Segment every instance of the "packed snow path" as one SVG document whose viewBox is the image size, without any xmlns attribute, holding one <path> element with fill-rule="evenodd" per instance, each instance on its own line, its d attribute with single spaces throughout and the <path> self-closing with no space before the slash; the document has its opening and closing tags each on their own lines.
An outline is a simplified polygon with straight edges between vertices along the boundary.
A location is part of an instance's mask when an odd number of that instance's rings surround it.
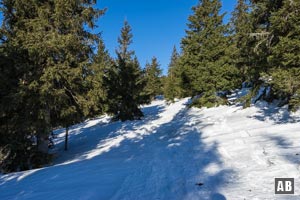
<svg viewBox="0 0 300 200">
<path fill-rule="evenodd" d="M 58 156 L 54 161 L 54 165 L 41 169 L 4 175 L 0 175 L 0 200 L 21 199 L 35 200 L 46 199 L 61 200 L 84 199 L 99 200 L 138 199 L 161 200 L 192 199 L 199 200 L 285 199 L 300 199 L 300 154 L 300 126 L 299 117 L 289 115 L 284 108 L 279 109 L 261 104 L 244 110 L 239 106 L 224 106 L 208 109 L 187 109 L 188 99 L 184 99 L 168 105 L 162 100 L 155 101 L 150 105 L 144 107 L 145 119 L 138 121 L 121 123 L 117 122 L 109 123 L 109 116 L 94 120 L 72 127 L 70 134 L 70 150 L 64 153 L 63 149 L 64 130 L 57 130 L 56 148 L 54 150 Z M 274 196 L 274 177 L 288 177 L 295 178 L 295 196 Z"/>
</svg>

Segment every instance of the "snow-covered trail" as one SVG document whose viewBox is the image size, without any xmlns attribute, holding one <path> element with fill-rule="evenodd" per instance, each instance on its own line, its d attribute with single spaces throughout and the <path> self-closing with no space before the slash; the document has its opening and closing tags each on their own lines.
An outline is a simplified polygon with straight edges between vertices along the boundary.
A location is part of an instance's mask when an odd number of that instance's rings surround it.
<svg viewBox="0 0 300 200">
<path fill-rule="evenodd" d="M 225 175 L 230 172 L 225 170 L 213 176 L 206 176 L 203 171 L 208 164 L 213 163 L 217 165 L 222 165 L 216 154 L 216 146 L 207 147 L 201 143 L 200 137 L 201 133 L 199 131 L 204 124 L 200 125 L 201 122 L 199 117 L 188 114 L 188 110 L 185 108 L 178 111 L 171 121 L 160 126 L 148 137 L 143 139 L 140 151 L 135 151 L 136 161 L 138 168 L 134 168 L 132 172 L 126 176 L 124 181 L 111 199 L 199 199 L 199 197 L 204 197 L 201 199 L 209 199 L 214 195 L 222 195 L 217 193 L 218 186 L 225 180 Z M 203 190 L 196 184 L 210 179 L 211 183 L 207 182 L 207 189 Z M 198 125 L 199 130 L 193 126 Z"/>
<path fill-rule="evenodd" d="M 144 107 L 145 120 L 123 123 L 119 122 L 109 123 L 109 118 L 105 117 L 74 126 L 70 132 L 70 148 L 69 152 L 63 152 L 63 130 L 55 131 L 59 136 L 56 140 L 57 147 L 55 151 L 60 155 L 55 161 L 54 165 L 41 169 L 4 175 L 0 175 L 0 199 L 53 199 L 57 200 L 66 199 L 116 200 L 121 199 L 135 200 L 144 199 L 179 199 L 223 200 L 258 199 L 300 199 L 300 195 L 288 196 L 274 196 L 274 177 L 288 177 L 295 178 L 296 194 L 300 194 L 300 172 L 300 136 L 299 132 L 300 128 L 299 118 L 289 116 L 284 109 L 278 110 L 263 104 L 245 109 L 238 106 L 224 106 L 208 109 L 187 109 L 186 105 L 189 100 L 184 99 L 168 105 L 162 100 L 155 101 L 150 105 Z"/>
</svg>

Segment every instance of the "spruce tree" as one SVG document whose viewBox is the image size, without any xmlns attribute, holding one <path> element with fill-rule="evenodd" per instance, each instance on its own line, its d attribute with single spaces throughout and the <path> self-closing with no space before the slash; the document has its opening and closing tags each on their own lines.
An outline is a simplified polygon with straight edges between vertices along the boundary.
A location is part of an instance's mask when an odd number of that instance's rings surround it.
<svg viewBox="0 0 300 200">
<path fill-rule="evenodd" d="M 192 8 L 194 13 L 189 17 L 188 30 L 186 31 L 186 35 L 182 40 L 182 49 L 183 53 L 179 64 L 183 66 L 183 88 L 187 95 L 201 95 L 201 98 L 194 102 L 194 105 L 201 106 L 212 106 L 225 103 L 226 101 L 216 95 L 218 91 L 228 91 L 236 87 L 238 83 L 238 72 L 231 60 L 231 52 L 227 49 L 230 44 L 230 38 L 228 35 L 228 26 L 223 24 L 224 13 L 220 15 L 221 4 L 219 0 L 201 0 L 198 5 Z"/>
<path fill-rule="evenodd" d="M 265 88 L 269 86 L 269 91 L 266 95 L 266 88 L 260 97 L 271 102 L 275 97 L 281 100 L 280 106 L 289 103 L 289 108 L 293 110 L 299 107 L 300 103 L 298 96 L 300 84 L 298 80 L 300 72 L 298 68 L 299 64 L 298 60 L 299 50 L 299 12 L 299 3 L 294 1 L 289 1 L 275 0 L 269 1 L 265 0 L 261 1 L 252 0 L 251 3 L 251 14 L 250 12 L 252 30 L 248 38 L 248 46 L 242 46 L 241 51 L 248 52 L 249 62 L 249 68 L 247 74 L 254 86 L 250 96 L 256 95 L 258 89 L 262 86 Z"/>
<path fill-rule="evenodd" d="M 5 172 L 20 170 L 25 170 L 40 164 L 36 157 L 39 152 L 45 153 L 45 149 L 43 143 L 46 143 L 45 134 L 49 128 L 49 115 L 40 112 L 43 108 L 39 93 L 35 87 L 42 68 L 36 64 L 41 60 L 34 59 L 32 51 L 34 47 L 27 45 L 30 41 L 27 41 L 28 33 L 32 31 L 32 27 L 27 25 L 38 17 L 38 2 L 26 1 L 12 1 L 8 0 L 1 2 L 1 10 L 4 15 L 3 23 L 1 28 L 2 38 L 1 47 L 3 59 L 1 63 L 1 71 L 6 78 L 7 83 L 3 86 L 5 87 L 1 96 L 1 121 L 5 128 L 3 130 L 1 126 L 1 138 L 6 138 L 1 145 L 1 156 L 0 157 L 1 169 Z M 34 143 L 34 138 L 37 138 L 37 144 Z M 47 158 L 43 154 L 40 158 Z"/>
<path fill-rule="evenodd" d="M 15 73 L 16 80 L 11 86 L 10 92 L 6 93 L 4 97 L 5 101 L 1 101 L 1 106 L 5 106 L 5 102 L 10 100 L 14 108 L 8 108 L 4 115 L 5 123 L 9 130 L 8 135 L 13 137 L 6 144 L 6 152 L 9 152 L 8 157 L 4 160 L 11 163 L 16 162 L 14 166 L 9 166 L 10 170 L 23 169 L 40 166 L 40 159 L 46 158 L 46 156 L 34 157 L 34 153 L 40 154 L 44 154 L 48 152 L 48 137 L 53 127 L 62 126 L 68 127 L 70 125 L 83 119 L 84 112 L 85 96 L 84 82 L 86 68 L 89 67 L 90 57 L 92 50 L 91 45 L 95 42 L 96 35 L 90 33 L 83 27 L 86 25 L 93 29 L 94 20 L 104 12 L 91 7 L 95 2 L 81 0 L 71 3 L 65 0 L 51 1 L 35 1 L 7 0 L 1 2 L 4 15 L 4 22 L 1 31 L 4 35 L 5 40 L 3 44 L 5 47 L 5 53 L 8 57 L 12 56 L 16 59 L 7 59 L 8 61 L 13 60 L 8 69 L 8 74 Z M 37 144 L 33 141 L 35 137 L 37 140 Z M 11 144 L 15 140 L 16 145 Z M 13 115 L 13 118 L 7 118 Z"/>
<path fill-rule="evenodd" d="M 248 51 L 250 66 L 248 71 L 248 75 L 256 90 L 265 82 L 261 78 L 261 74 L 267 72 L 270 68 L 267 57 L 270 56 L 270 48 L 273 44 L 274 40 L 273 41 L 274 36 L 271 30 L 272 25 L 270 21 L 270 17 L 273 13 L 278 11 L 282 4 L 282 0 L 261 0 L 263 1 L 252 0 L 251 3 L 251 15 L 250 13 L 251 21 L 252 31 L 249 35 L 248 42 L 248 47 L 244 48 L 243 47 L 243 51 Z"/>
<path fill-rule="evenodd" d="M 106 50 L 104 42 L 100 36 L 98 43 L 97 53 L 93 56 L 93 60 L 88 72 L 86 73 L 88 74 L 86 80 L 88 85 L 88 89 L 87 93 L 88 103 L 86 106 L 88 110 L 87 112 L 89 117 L 92 117 L 100 115 L 107 111 L 108 107 L 107 102 L 107 93 L 105 80 L 105 76 L 106 76 L 108 71 L 111 67 L 113 62 L 108 52 L 108 50 Z"/>
<path fill-rule="evenodd" d="M 300 17 L 299 12 L 300 6 L 300 2 L 296 1 L 283 1 L 277 6 L 278 10 L 273 12 L 269 19 L 271 24 L 270 30 L 272 34 L 272 44 L 270 47 L 270 53 L 268 57 L 268 62 L 270 69 L 268 73 L 270 76 L 270 84 L 274 93 L 276 97 L 282 100 L 282 104 L 287 103 L 289 104 L 289 109 L 294 110 L 298 109 L 300 105 L 300 97 L 299 99 L 300 91 L 300 33 Z"/>
<path fill-rule="evenodd" d="M 132 42 L 132 38 L 131 27 L 126 20 L 122 29 L 121 30 L 121 34 L 118 40 L 119 46 L 116 51 L 117 57 L 114 62 L 114 66 L 109 70 L 108 83 L 108 93 L 109 109 L 108 111 L 114 115 L 114 120 L 120 120 L 122 121 L 140 119 L 143 115 L 143 114 L 139 107 L 141 104 L 148 103 L 150 98 L 143 93 L 146 83 L 139 63 L 133 51 L 129 49 L 129 46 Z"/>
<path fill-rule="evenodd" d="M 232 28 L 233 34 L 232 32 L 233 37 L 232 41 L 233 49 L 233 56 L 232 58 L 235 65 L 240 71 L 240 75 L 243 82 L 248 82 L 248 84 L 251 80 L 251 77 L 248 77 L 249 66 L 251 66 L 249 53 L 251 50 L 251 46 L 250 35 L 253 31 L 252 30 L 250 12 L 250 6 L 248 1 L 246 0 L 238 0 L 237 4 L 232 14 L 231 22 Z"/>
<path fill-rule="evenodd" d="M 39 12 L 38 20 L 34 20 L 28 24 L 33 30 L 28 35 L 30 41 L 34 41 L 33 48 L 36 57 L 40 59 L 43 64 L 43 72 L 39 80 L 41 82 L 37 86 L 44 104 L 47 105 L 46 110 L 50 111 L 51 119 L 51 123 L 55 125 L 60 125 L 66 127 L 66 143 L 65 148 L 67 151 L 68 127 L 84 119 L 84 105 L 88 102 L 85 96 L 84 81 L 86 68 L 90 66 L 90 56 L 92 52 L 92 46 L 96 40 L 97 36 L 87 31 L 84 27 L 85 23 L 89 28 L 93 28 L 95 21 L 104 11 L 91 8 L 95 2 L 92 2 L 83 0 L 70 3 L 64 0 L 60 0 L 53 3 L 43 3 L 43 10 Z M 36 39 L 36 32 L 39 37 L 44 37 L 37 42 Z"/>
<path fill-rule="evenodd" d="M 273 67 L 268 58 L 272 55 L 272 47 L 276 42 L 277 38 L 276 33 L 272 31 L 272 27 L 271 16 L 279 10 L 282 6 L 283 0 L 274 0 L 270 1 L 266 0 L 259 1 L 255 0 L 251 0 L 250 3 L 251 8 L 250 17 L 250 29 L 251 31 L 245 41 L 248 46 L 242 46 L 240 51 L 248 52 L 248 70 L 246 71 L 246 75 L 252 84 L 253 85 L 252 90 L 249 94 L 247 98 L 247 105 L 250 105 L 251 99 L 252 97 L 257 95 L 258 90 L 263 86 L 264 90 L 258 98 L 256 98 L 256 101 L 263 98 L 271 102 L 274 97 L 273 87 L 270 87 L 270 91 L 266 95 L 266 91 L 267 86 L 270 86 L 269 80 L 270 78 L 270 73 Z"/>
<path fill-rule="evenodd" d="M 181 81 L 181 74 L 182 74 L 180 66 L 178 62 L 178 61 L 180 57 L 179 53 L 178 53 L 176 48 L 174 45 L 170 61 L 168 68 L 168 75 L 165 80 L 164 87 L 164 97 L 167 99 L 165 100 L 174 101 L 175 98 L 178 98 L 182 96 Z"/>
<path fill-rule="evenodd" d="M 149 95 L 152 101 L 157 95 L 163 94 L 162 93 L 162 83 L 160 78 L 161 76 L 162 71 L 159 67 L 160 65 L 158 62 L 156 57 L 153 57 L 151 61 L 151 63 L 146 63 L 145 72 L 145 78 L 147 83 L 145 89 L 145 93 Z"/>
</svg>

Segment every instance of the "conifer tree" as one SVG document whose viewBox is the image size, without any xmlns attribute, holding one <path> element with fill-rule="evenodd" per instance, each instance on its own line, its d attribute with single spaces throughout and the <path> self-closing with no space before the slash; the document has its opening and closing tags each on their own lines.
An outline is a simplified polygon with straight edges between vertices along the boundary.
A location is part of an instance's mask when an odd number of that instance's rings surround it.
<svg viewBox="0 0 300 200">
<path fill-rule="evenodd" d="M 272 14 L 277 12 L 282 5 L 282 0 L 271 0 L 273 1 L 264 0 L 260 1 L 252 0 L 250 2 L 250 16 L 249 20 L 250 24 L 249 28 L 250 32 L 248 37 L 246 37 L 244 42 L 248 45 L 242 45 L 239 50 L 241 52 L 246 52 L 247 57 L 246 61 L 247 65 L 246 77 L 253 85 L 251 93 L 248 94 L 246 100 L 246 105 L 249 106 L 251 101 L 251 98 L 257 95 L 258 91 L 263 85 L 265 89 L 257 99 L 256 97 L 256 101 L 263 98 L 266 100 L 270 101 L 274 98 L 273 95 L 273 88 L 269 88 L 271 92 L 266 93 L 266 86 L 269 85 L 268 80 L 268 76 L 269 72 L 272 68 L 267 58 L 271 55 L 271 48 L 275 43 L 274 37 L 276 37 L 272 31 L 272 27 L 271 18 Z"/>
<path fill-rule="evenodd" d="M 1 64 L 1 70 L 7 81 L 6 87 L 1 96 L 1 119 L 4 130 L 1 126 L 1 138 L 7 138 L 1 145 L 1 156 L 0 161 L 1 169 L 5 172 L 28 169 L 35 166 L 35 164 L 42 164 L 35 161 L 35 155 L 39 152 L 45 153 L 44 142 L 45 134 L 49 128 L 49 116 L 40 112 L 42 108 L 40 96 L 34 86 L 37 85 L 37 81 L 42 70 L 37 64 L 40 60 L 32 58 L 35 56 L 32 52 L 33 47 L 29 48 L 27 39 L 28 33 L 32 31 L 32 27 L 28 26 L 29 23 L 38 17 L 38 2 L 26 1 L 12 1 L 8 0 L 1 2 L 1 10 L 4 16 L 3 23 L 1 29 L 2 37 L 1 47 L 4 58 Z M 37 137 L 37 149 L 33 144 L 32 138 Z"/>
<path fill-rule="evenodd" d="M 270 49 L 270 53 L 268 57 L 268 62 L 270 69 L 268 73 L 270 76 L 270 84 L 276 97 L 282 100 L 282 104 L 289 103 L 289 109 L 294 110 L 298 109 L 300 105 L 300 97 L 299 99 L 300 91 L 300 36 L 300 17 L 299 12 L 300 6 L 300 2 L 296 1 L 278 1 L 277 10 L 273 12 L 269 19 L 271 24 L 270 31 L 272 35 L 272 39 Z"/>
<path fill-rule="evenodd" d="M 90 60 L 90 56 L 92 52 L 92 46 L 98 37 L 83 28 L 86 23 L 90 28 L 94 28 L 94 22 L 104 11 L 92 8 L 93 2 L 82 0 L 71 3 L 65 0 L 60 0 L 50 4 L 44 3 L 46 8 L 41 13 L 38 20 L 31 22 L 33 29 L 32 33 L 40 33 L 41 37 L 47 38 L 35 43 L 37 52 L 35 52 L 42 61 L 46 60 L 43 73 L 40 78 L 41 83 L 39 88 L 41 96 L 51 113 L 51 117 L 52 123 L 61 125 L 66 127 L 66 143 L 65 148 L 67 151 L 68 127 L 73 124 L 83 120 L 85 114 L 83 108 L 87 101 L 84 86 L 85 69 L 89 67 Z M 35 35 L 28 34 L 35 40 Z M 47 20 L 53 23 L 42 23 Z M 46 47 L 39 50 L 38 47 Z M 41 33 L 40 29 L 45 30 Z"/>
<path fill-rule="evenodd" d="M 6 0 L 1 2 L 4 15 L 4 22 L 1 31 L 4 35 L 5 40 L 3 43 L 7 55 L 15 57 L 9 68 L 10 73 L 15 73 L 17 79 L 12 85 L 10 93 L 6 93 L 4 99 L 10 100 L 14 108 L 8 108 L 2 116 L 6 119 L 5 123 L 9 130 L 6 134 L 13 137 L 6 142 L 5 149 L 9 156 L 5 158 L 4 162 L 15 163 L 8 167 L 10 170 L 23 169 L 40 166 L 41 162 L 37 160 L 47 156 L 41 156 L 38 158 L 34 158 L 34 152 L 41 153 L 47 153 L 48 149 L 48 137 L 53 126 L 62 126 L 66 127 L 83 119 L 83 104 L 86 102 L 84 85 L 85 69 L 89 66 L 90 60 L 90 56 L 92 51 L 91 46 L 95 42 L 96 35 L 90 33 L 82 26 L 87 25 L 93 29 L 94 20 L 104 12 L 91 7 L 96 1 L 87 1 L 83 0 L 71 2 L 66 0 L 50 1 L 36 1 Z M 33 138 L 37 138 L 37 146 L 33 139 Z M 9 115 L 13 115 L 13 118 L 8 119 Z M 16 145 L 9 143 L 14 140 Z M 2 106 L 6 105 L 1 102 Z"/>
<path fill-rule="evenodd" d="M 270 17 L 273 13 L 278 11 L 282 4 L 282 0 L 263 0 L 259 1 L 255 0 L 251 0 L 251 9 L 252 11 L 250 16 L 251 20 L 252 31 L 249 35 L 248 43 L 248 47 L 244 48 L 244 51 L 248 51 L 249 59 L 251 64 L 248 71 L 248 75 L 250 78 L 254 86 L 254 88 L 259 87 L 265 82 L 261 78 L 261 74 L 267 72 L 270 68 L 270 66 L 267 59 L 270 54 L 270 48 L 273 44 L 274 40 L 273 39 L 274 35 L 272 33 L 271 29 L 272 23 L 271 25 Z"/>
<path fill-rule="evenodd" d="M 219 0 L 201 0 L 198 5 L 192 8 L 194 13 L 189 18 L 188 30 L 186 32 L 186 36 L 182 40 L 182 49 L 183 53 L 180 62 L 183 67 L 183 88 L 187 95 L 202 95 L 201 98 L 194 102 L 195 105 L 200 106 L 212 106 L 225 103 L 226 101 L 216 96 L 217 91 L 227 91 L 236 87 L 238 83 L 238 71 L 234 66 L 231 59 L 231 51 L 226 47 L 230 46 L 230 38 L 228 35 L 228 26 L 223 24 L 223 20 L 224 14 L 219 14 L 221 8 L 221 4 Z"/>
<path fill-rule="evenodd" d="M 254 85 L 252 95 L 256 95 L 256 91 L 262 86 L 269 87 L 269 91 L 266 95 L 266 89 L 261 97 L 271 102 L 275 97 L 281 100 L 280 106 L 289 103 L 289 108 L 293 110 L 299 107 L 300 103 L 298 96 L 300 84 L 298 80 L 300 71 L 298 69 L 299 64 L 298 60 L 299 50 L 299 12 L 299 3 L 294 1 L 290 1 L 274 0 L 270 1 L 264 0 L 263 1 L 251 0 L 251 22 L 252 30 L 247 40 L 248 45 L 241 48 L 242 51 L 248 52 L 249 64 L 248 76 Z"/>
<path fill-rule="evenodd" d="M 168 75 L 166 78 L 164 86 L 164 95 L 167 100 L 173 101 L 175 99 L 173 98 L 178 98 L 182 96 L 181 81 L 181 76 L 182 72 L 180 70 L 180 66 L 178 62 L 178 61 L 180 57 L 179 53 L 178 53 L 176 48 L 174 45 L 173 49 L 170 62 L 168 68 Z"/>
<path fill-rule="evenodd" d="M 153 57 L 151 61 L 151 63 L 146 63 L 145 72 L 145 78 L 147 83 L 145 89 L 145 93 L 149 95 L 152 101 L 155 97 L 156 96 L 162 94 L 162 83 L 160 78 L 162 72 L 160 68 L 159 69 L 160 64 L 158 62 L 156 57 Z"/>
<path fill-rule="evenodd" d="M 29 131 L 27 128 L 23 130 L 21 124 L 23 120 L 22 119 L 23 114 L 21 104 L 16 98 L 19 100 L 18 90 L 18 86 L 19 80 L 22 76 L 17 72 L 18 70 L 14 64 L 15 60 L 13 59 L 18 59 L 19 57 L 13 49 L 9 47 L 6 39 L 2 38 L 3 40 L 0 45 L 0 139 L 0 172 L 4 173 L 14 171 L 18 169 L 28 169 L 30 166 L 20 166 L 25 160 L 21 157 L 32 151 L 26 148 L 30 145 L 26 143 L 31 141 L 25 139 L 29 135 Z"/>
<path fill-rule="evenodd" d="M 250 6 L 248 1 L 246 0 L 238 0 L 236 7 L 232 14 L 231 23 L 233 31 L 232 35 L 233 35 L 232 43 L 233 45 L 233 56 L 232 58 L 234 62 L 236 67 L 240 70 L 240 75 L 242 79 L 243 83 L 244 81 L 250 82 L 251 77 L 248 77 L 249 66 L 251 65 L 250 60 L 249 52 L 251 51 L 251 44 L 250 35 L 253 31 L 252 30 L 250 14 Z"/>
<path fill-rule="evenodd" d="M 87 75 L 88 89 L 87 96 L 89 101 L 87 105 L 88 112 L 88 116 L 92 117 L 103 114 L 103 113 L 107 111 L 108 107 L 107 102 L 107 93 L 105 80 L 105 76 L 106 76 L 108 71 L 111 67 L 113 62 L 108 52 L 108 50 L 106 50 L 104 42 L 101 37 L 99 39 L 97 51 L 96 55 L 94 55 L 92 63 Z"/>
<path fill-rule="evenodd" d="M 133 51 L 129 49 L 129 46 L 132 42 L 132 38 L 131 27 L 126 20 L 122 29 L 121 30 L 121 34 L 118 40 L 119 46 L 116 51 L 117 57 L 114 62 L 114 66 L 110 69 L 108 79 L 108 92 L 109 108 L 109 112 L 113 114 L 115 120 L 120 120 L 122 121 L 140 119 L 143 115 L 143 114 L 139 107 L 141 104 L 148 103 L 150 98 L 143 93 L 146 83 L 139 63 Z"/>
</svg>

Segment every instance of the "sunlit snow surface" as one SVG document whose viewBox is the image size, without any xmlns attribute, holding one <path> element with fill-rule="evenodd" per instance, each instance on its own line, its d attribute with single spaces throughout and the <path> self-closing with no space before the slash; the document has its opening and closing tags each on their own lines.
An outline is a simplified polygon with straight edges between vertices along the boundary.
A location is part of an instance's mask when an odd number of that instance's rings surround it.
<svg viewBox="0 0 300 200">
<path fill-rule="evenodd" d="M 0 175 L 0 199 L 57 200 L 116 200 L 120 199 L 137 200 L 189 200 L 231 200 L 296 199 L 300 199 L 300 113 L 296 113 L 291 116 L 284 107 L 280 108 L 260 102 L 250 108 L 244 109 L 240 106 L 223 106 L 207 109 L 186 108 L 189 99 L 183 99 L 171 104 L 167 104 L 162 100 L 155 101 L 150 105 L 142 107 L 146 117 L 142 121 L 124 122 L 110 122 L 108 115 L 72 127 L 70 132 L 69 151 L 63 152 L 64 130 L 57 130 L 56 148 L 53 150 L 57 155 L 52 166 L 40 169 L 4 175 Z M 291 196 L 274 195 L 274 177 L 286 177 L 295 178 L 295 195 Z M 237 98 L 233 94 L 232 99 Z"/>
</svg>

